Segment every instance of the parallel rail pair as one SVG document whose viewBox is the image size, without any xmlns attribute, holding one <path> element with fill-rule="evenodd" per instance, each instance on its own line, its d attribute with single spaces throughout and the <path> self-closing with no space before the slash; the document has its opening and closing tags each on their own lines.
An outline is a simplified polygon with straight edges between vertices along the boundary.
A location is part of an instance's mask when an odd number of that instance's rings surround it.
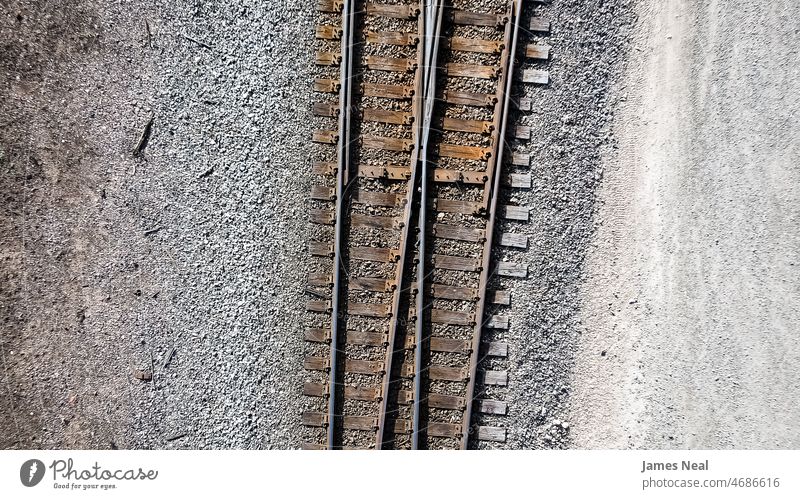
<svg viewBox="0 0 800 499">
<path fill-rule="evenodd" d="M 317 162 L 313 170 L 334 183 L 314 186 L 311 198 L 322 207 L 312 209 L 312 222 L 332 228 L 332 233 L 310 243 L 311 254 L 330 260 L 330 268 L 311 274 L 308 291 L 322 299 L 309 302 L 309 309 L 329 318 L 328 323 L 308 329 L 306 339 L 323 347 L 306 358 L 305 369 L 328 376 L 305 383 L 304 394 L 327 401 L 325 411 L 307 411 L 302 418 L 306 426 L 325 429 L 324 443 L 309 443 L 308 448 L 466 448 L 470 438 L 503 441 L 505 429 L 471 425 L 481 356 L 506 354 L 504 343 L 482 344 L 483 327 L 508 328 L 507 317 L 486 314 L 490 304 L 509 305 L 510 295 L 504 290 L 487 291 L 490 274 L 519 275 L 522 270 L 506 265 L 490 266 L 496 215 L 528 219 L 522 207 L 498 205 L 512 79 L 522 0 L 509 1 L 505 13 L 478 13 L 446 7 L 441 1 L 403 4 L 321 0 L 318 8 L 324 15 L 316 36 L 340 49 L 317 52 L 318 65 L 338 69 L 338 78 L 317 78 L 314 89 L 337 96 L 339 100 L 315 104 L 315 116 L 336 119 L 337 129 L 316 131 L 314 141 L 331 146 L 336 160 Z M 505 413 L 505 402 L 483 398 L 476 409 L 493 414 Z M 491 370 L 480 373 L 484 385 L 505 385 L 507 373 Z M 501 234 L 500 245 L 527 247 L 524 236 Z M 511 175 L 511 184 L 525 182 Z M 451 36 L 442 36 L 446 24 Z"/>
</svg>

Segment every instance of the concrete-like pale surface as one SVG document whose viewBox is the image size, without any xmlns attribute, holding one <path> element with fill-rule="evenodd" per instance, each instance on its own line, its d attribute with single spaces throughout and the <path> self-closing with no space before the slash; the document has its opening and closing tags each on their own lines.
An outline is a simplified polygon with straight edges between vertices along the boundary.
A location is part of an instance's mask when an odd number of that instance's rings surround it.
<svg viewBox="0 0 800 499">
<path fill-rule="evenodd" d="M 582 287 L 584 332 L 575 360 L 571 414 L 575 447 L 658 448 L 797 448 L 800 444 L 800 390 L 797 373 L 800 366 L 798 236 L 800 138 L 800 69 L 797 64 L 800 4 L 786 0 L 767 3 L 677 0 L 668 2 L 641 1 L 637 33 L 624 83 L 627 101 L 616 115 L 615 132 L 620 145 L 617 154 L 606 156 L 605 183 L 599 194 L 601 224 L 587 259 L 587 278 Z"/>
</svg>

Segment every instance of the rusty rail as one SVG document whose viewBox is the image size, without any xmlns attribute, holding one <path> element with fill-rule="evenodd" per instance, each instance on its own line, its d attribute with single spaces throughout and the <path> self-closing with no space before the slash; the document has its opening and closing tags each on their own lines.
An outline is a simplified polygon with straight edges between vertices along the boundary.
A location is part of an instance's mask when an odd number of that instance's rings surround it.
<svg viewBox="0 0 800 499">
<path fill-rule="evenodd" d="M 418 164 L 421 145 L 421 120 L 417 119 L 414 124 L 414 138 L 410 161 L 411 177 L 408 184 L 410 192 L 409 200 L 404 209 L 400 254 L 395 275 L 396 288 L 393 295 L 392 308 L 393 313 L 391 319 L 385 363 L 386 374 L 383 382 L 381 406 L 378 418 L 378 426 L 376 438 L 376 449 L 381 450 L 384 444 L 390 387 L 392 381 L 391 376 L 395 354 L 395 346 L 398 330 L 400 326 L 399 313 L 401 296 L 406 287 L 404 283 L 404 272 L 411 242 L 412 217 L 414 193 L 417 183 L 418 175 L 416 165 Z M 423 71 L 417 71 L 415 77 L 415 94 L 413 98 L 414 115 L 418 117 L 422 114 L 423 101 L 422 97 L 424 80 L 422 76 Z M 425 33 L 425 16 L 420 15 L 418 21 L 418 33 Z M 424 50 L 420 50 L 417 55 L 418 68 L 424 65 Z"/>
<path fill-rule="evenodd" d="M 466 401 L 462 429 L 461 449 L 467 449 L 471 427 L 471 420 L 475 391 L 477 371 L 482 332 L 484 325 L 483 317 L 486 309 L 488 280 L 491 272 L 491 253 L 493 242 L 494 228 L 497 211 L 502 169 L 503 154 L 505 149 L 504 139 L 506 135 L 507 121 L 512 86 L 514 65 L 522 6 L 522 0 L 513 0 L 510 21 L 513 25 L 510 45 L 504 49 L 509 51 L 505 60 L 507 64 L 502 71 L 505 77 L 502 104 L 502 114 L 499 118 L 501 124 L 499 132 L 499 139 L 496 144 L 496 158 L 494 167 L 488 213 L 489 218 L 487 223 L 479 288 L 481 293 L 476 310 L 476 323 L 473 338 L 470 362 Z"/>
<path fill-rule="evenodd" d="M 344 190 L 349 177 L 350 161 L 350 115 L 352 95 L 352 70 L 354 11 L 352 0 L 344 0 L 342 15 L 341 60 L 339 104 L 339 126 L 340 134 L 337 155 L 335 224 L 333 266 L 333 284 L 331 302 L 330 370 L 329 377 L 328 421 L 327 434 L 327 449 L 332 450 L 335 445 L 335 426 L 337 410 L 337 395 L 338 352 L 339 346 L 340 286 L 342 271 L 343 216 L 345 207 Z"/>
<path fill-rule="evenodd" d="M 422 129 L 420 176 L 420 202 L 418 222 L 419 234 L 417 277 L 417 294 L 416 298 L 417 318 L 415 330 L 415 358 L 412 449 L 419 449 L 421 426 L 422 378 L 423 366 L 422 362 L 425 333 L 423 316 L 426 269 L 425 265 L 427 204 L 428 198 L 428 146 L 435 99 L 437 58 L 444 7 L 441 0 L 434 0 L 426 6 L 425 50 L 426 60 L 423 71 L 425 75 L 424 101 L 425 107 Z"/>
<path fill-rule="evenodd" d="M 523 1 L 503 0 L 503 13 L 463 11 L 444 0 L 412 0 L 409 4 L 348 0 L 318 0 L 318 9 L 328 16 L 317 29 L 317 39 L 323 41 L 315 63 L 327 69 L 315 82 L 315 90 L 329 99 L 314 103 L 314 116 L 326 118 L 311 140 L 326 147 L 324 159 L 314 164 L 314 173 L 327 176 L 324 183 L 312 185 L 311 197 L 316 203 L 310 213 L 312 223 L 335 227 L 309 247 L 313 255 L 333 259 L 332 271 L 309 273 L 309 293 L 323 300 L 310 300 L 307 310 L 330 317 L 330 331 L 316 325 L 306 331 L 306 341 L 320 345 L 304 358 L 304 366 L 317 377 L 304 383 L 304 394 L 320 401 L 303 414 L 303 425 L 320 430 L 306 447 L 335 449 L 350 445 L 360 448 L 467 448 L 472 438 L 502 443 L 507 436 L 504 426 L 485 426 L 474 414 L 506 415 L 507 402 L 484 397 L 477 384 L 506 386 L 507 370 L 479 370 L 483 354 L 506 359 L 508 345 L 500 340 L 482 344 L 483 329 L 508 329 L 508 317 L 493 314 L 490 304 L 510 305 L 510 293 L 502 289 L 489 290 L 493 244 L 525 248 L 528 236 L 508 232 L 495 237 L 496 219 L 527 220 L 526 208 L 511 204 L 498 214 L 500 187 L 505 179 L 515 188 L 530 188 L 530 175 L 512 174 L 503 179 L 504 167 L 529 163 L 529 155 L 506 152 L 512 86 Z M 400 32 L 378 27 L 362 34 L 367 44 L 379 44 L 368 51 L 362 66 L 359 47 L 361 16 L 368 27 L 372 16 L 409 20 Z M 446 41 L 441 32 L 451 24 L 489 28 L 485 36 L 474 30 Z M 375 71 L 405 74 L 389 84 Z M 415 277 L 405 275 L 416 250 L 418 257 Z M 498 267 L 499 275 L 521 277 L 502 263 Z M 469 53 L 492 54 L 474 65 Z M 380 46 L 416 47 L 398 54 Z M 389 231 L 392 243 L 368 231 Z M 406 304 L 415 327 L 404 326 Z M 473 143 L 475 133 L 492 140 Z M 376 157 L 370 150 L 384 150 L 391 154 Z M 367 261 L 393 265 L 382 270 Z M 413 352 L 413 365 L 401 364 Z M 402 136 L 395 135 L 393 126 L 402 127 Z M 484 89 L 482 94 L 470 90 L 477 85 Z"/>
</svg>

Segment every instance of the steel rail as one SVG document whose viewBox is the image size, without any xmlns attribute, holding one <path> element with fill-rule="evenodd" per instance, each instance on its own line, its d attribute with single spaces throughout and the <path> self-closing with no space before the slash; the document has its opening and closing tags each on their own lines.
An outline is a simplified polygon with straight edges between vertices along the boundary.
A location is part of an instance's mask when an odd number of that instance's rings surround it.
<svg viewBox="0 0 800 499">
<path fill-rule="evenodd" d="M 428 23 L 426 27 L 425 36 L 426 63 L 424 68 L 425 74 L 425 112 L 423 121 L 421 161 L 420 204 L 418 218 L 419 240 L 418 250 L 419 258 L 417 266 L 417 290 L 416 301 L 417 319 L 415 327 L 415 362 L 412 435 L 412 449 L 419 449 L 421 426 L 423 351 L 423 345 L 425 333 L 423 316 L 424 312 L 424 299 L 426 270 L 425 265 L 426 243 L 426 227 L 428 192 L 428 144 L 435 100 L 436 67 L 443 12 L 442 0 L 433 0 L 428 5 Z"/>
<path fill-rule="evenodd" d="M 492 134 L 492 143 L 496 146 L 503 140 L 502 129 L 505 102 L 499 100 L 495 105 Z M 504 34 L 505 54 L 509 53 L 513 29 L 512 22 L 513 18 L 514 0 L 509 1 L 509 16 Z M 502 153 L 495 153 L 490 156 L 487 163 L 486 173 L 490 179 L 494 178 L 494 172 L 502 158 Z M 492 188 L 487 188 L 484 192 L 482 207 L 484 213 L 488 215 L 489 205 L 492 196 Z M 510 67 L 506 65 L 503 69 L 498 82 L 498 88 L 501 89 L 509 78 L 508 71 Z"/>
<path fill-rule="evenodd" d="M 330 356 L 327 445 L 328 450 L 334 449 L 335 422 L 337 405 L 337 373 L 340 303 L 340 284 L 342 273 L 343 214 L 345 205 L 344 188 L 348 178 L 350 165 L 350 114 L 352 94 L 352 58 L 354 14 L 353 0 L 344 0 L 342 12 L 342 31 L 339 102 L 339 146 L 337 156 L 337 167 L 336 196 L 333 271 L 333 285 L 331 303 L 332 310 L 331 315 Z"/>
<path fill-rule="evenodd" d="M 496 162 L 492 182 L 492 191 L 489 210 L 489 218 L 487 223 L 479 288 L 482 292 L 476 307 L 476 322 L 473 339 L 466 399 L 466 406 L 463 419 L 462 430 L 461 449 L 467 449 L 470 431 L 473 402 L 481 341 L 489 275 L 490 275 L 491 254 L 501 178 L 503 154 L 505 147 L 504 140 L 506 135 L 507 121 L 517 42 L 522 5 L 521 0 L 512 0 L 510 9 L 511 15 L 509 22 L 513 22 L 513 33 L 510 47 L 505 47 L 508 52 L 508 63 L 505 75 L 501 125 L 497 146 Z"/>
<path fill-rule="evenodd" d="M 404 272 L 408 254 L 408 249 L 410 242 L 411 218 L 417 182 L 417 164 L 419 160 L 421 120 L 418 119 L 422 111 L 423 80 L 421 69 L 417 69 L 415 76 L 413 103 L 414 109 L 412 113 L 416 118 L 413 124 L 414 128 L 414 144 L 410 157 L 411 176 L 408 182 L 408 189 L 407 202 L 404 208 L 400 253 L 395 274 L 396 287 L 393 296 L 391 320 L 387 342 L 387 349 L 384 366 L 384 379 L 382 384 L 381 401 L 376 438 L 376 450 L 381 450 L 384 444 L 392 369 L 395 352 L 394 348 L 400 323 L 399 316 L 399 310 L 402 292 L 404 288 Z M 424 33 L 425 25 L 424 16 L 421 12 L 418 18 L 418 32 Z M 424 61 L 424 50 L 419 50 L 417 55 L 418 67 L 422 68 Z"/>
</svg>

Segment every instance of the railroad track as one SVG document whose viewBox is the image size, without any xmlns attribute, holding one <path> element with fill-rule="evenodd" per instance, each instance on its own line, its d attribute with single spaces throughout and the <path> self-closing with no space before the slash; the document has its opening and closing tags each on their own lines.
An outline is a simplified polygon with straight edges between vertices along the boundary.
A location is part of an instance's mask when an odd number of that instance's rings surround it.
<svg viewBox="0 0 800 499">
<path fill-rule="evenodd" d="M 492 244 L 527 247 L 526 237 L 504 232 L 495 242 L 495 220 L 498 215 L 511 219 L 527 219 L 526 208 L 497 204 L 502 180 L 510 178 L 512 187 L 525 183 L 524 174 L 503 175 L 506 128 L 522 4 L 521 0 L 497 0 L 493 10 L 473 12 L 442 1 L 386 3 L 346 0 L 320 0 L 316 63 L 320 71 L 313 88 L 321 95 L 313 110 L 320 126 L 313 136 L 320 160 L 313 165 L 310 253 L 317 258 L 308 280 L 309 310 L 315 318 L 305 334 L 308 346 L 304 366 L 309 375 L 303 391 L 312 400 L 310 410 L 303 413 L 306 448 L 382 449 L 387 448 L 467 448 L 472 440 L 505 441 L 504 427 L 473 424 L 473 414 L 506 414 L 506 402 L 485 396 L 485 387 L 506 385 L 506 371 L 480 367 L 487 357 L 505 357 L 508 348 L 503 342 L 482 342 L 484 328 L 507 329 L 509 318 L 492 312 L 493 307 L 510 304 L 510 292 L 488 287 L 492 275 L 520 276 L 521 270 L 504 264 L 492 267 Z"/>
</svg>

